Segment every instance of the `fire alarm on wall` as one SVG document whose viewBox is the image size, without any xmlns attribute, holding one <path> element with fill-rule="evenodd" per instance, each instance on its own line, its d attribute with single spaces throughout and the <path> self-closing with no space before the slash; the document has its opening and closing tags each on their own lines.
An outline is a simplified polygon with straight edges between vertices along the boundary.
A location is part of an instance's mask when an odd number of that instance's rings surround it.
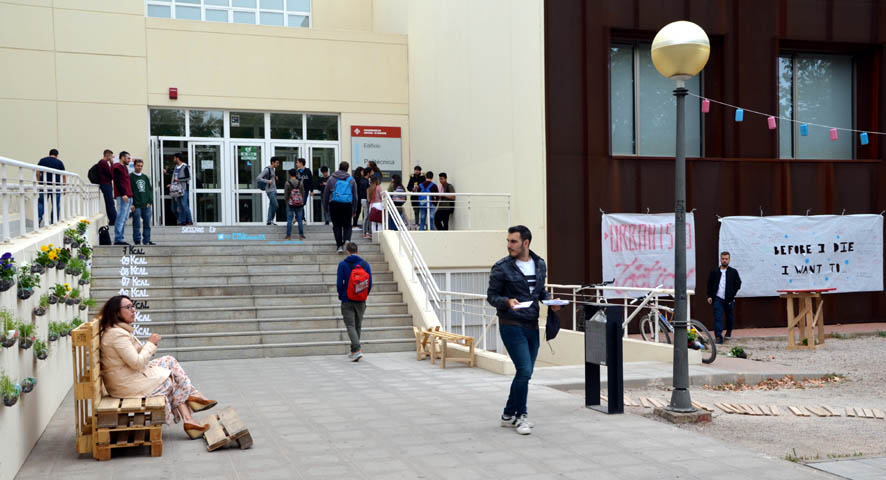
<svg viewBox="0 0 886 480">
<path fill-rule="evenodd" d="M 178 91 L 176 87 L 170 87 L 169 90 L 169 99 L 176 100 L 178 97 Z"/>
</svg>

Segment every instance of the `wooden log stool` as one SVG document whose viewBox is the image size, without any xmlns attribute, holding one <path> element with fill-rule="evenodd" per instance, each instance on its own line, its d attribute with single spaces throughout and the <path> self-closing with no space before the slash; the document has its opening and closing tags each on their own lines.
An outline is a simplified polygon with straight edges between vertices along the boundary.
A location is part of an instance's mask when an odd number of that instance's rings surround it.
<svg viewBox="0 0 886 480">
<path fill-rule="evenodd" d="M 781 298 L 785 298 L 787 302 L 787 329 L 788 341 L 787 350 L 804 349 L 815 350 L 817 345 L 824 344 L 823 293 L 835 291 L 834 287 L 824 289 L 792 290 L 778 290 Z M 795 311 L 794 302 L 796 298 L 797 306 Z M 806 339 L 806 346 L 801 342 Z"/>
</svg>

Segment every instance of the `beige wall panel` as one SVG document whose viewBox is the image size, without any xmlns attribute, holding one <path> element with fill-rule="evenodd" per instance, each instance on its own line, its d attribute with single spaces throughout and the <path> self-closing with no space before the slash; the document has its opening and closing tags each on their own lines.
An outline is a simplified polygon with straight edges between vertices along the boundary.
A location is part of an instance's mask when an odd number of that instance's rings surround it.
<svg viewBox="0 0 886 480">
<path fill-rule="evenodd" d="M 0 75 L 0 97 L 7 98 L 37 100 L 56 100 L 54 52 L 45 51 L 6 49 L 0 48 L 0 63 L 5 71 L 16 73 Z"/>
<path fill-rule="evenodd" d="M 145 18 L 141 16 L 122 14 L 56 9 L 54 13 L 55 43 L 57 51 L 132 56 L 145 56 Z"/>
<path fill-rule="evenodd" d="M 373 23 L 372 0 L 314 0 L 312 4 L 312 28 L 321 29 L 338 29 L 347 30 L 370 31 Z"/>
<path fill-rule="evenodd" d="M 52 19 L 52 9 L 41 7 L 0 3 L 0 47 L 46 50 L 53 50 Z"/>
<path fill-rule="evenodd" d="M 148 29 L 148 92 L 165 95 L 171 85 L 179 88 L 180 98 L 187 95 L 300 100 L 396 103 L 404 104 L 408 102 L 407 50 L 405 45 L 341 41 L 317 40 Z M 218 61 L 218 55 L 224 54 L 225 61 Z"/>
<path fill-rule="evenodd" d="M 408 105 L 403 103 L 340 102 L 304 99 L 277 99 L 232 97 L 202 96 L 185 93 L 179 87 L 179 100 L 168 100 L 168 92 L 148 94 L 148 105 L 165 107 L 184 108 L 238 109 L 245 110 L 302 112 L 362 112 L 374 114 L 408 115 Z"/>
<path fill-rule="evenodd" d="M 412 161 L 436 172 L 444 168 L 459 192 L 512 193 L 512 222 L 526 224 L 534 233 L 533 250 L 543 255 L 546 251 L 545 216 L 546 212 L 543 62 L 543 10 L 541 0 L 528 0 L 518 3 L 507 0 L 492 0 L 484 2 L 453 0 L 444 3 L 428 0 L 417 0 L 409 3 L 409 31 L 410 109 Z M 497 172 L 494 182 L 476 172 Z"/>
<path fill-rule="evenodd" d="M 30 6 L 52 7 L 53 3 L 53 0 L 3 0 L 4 3 Z"/>
<path fill-rule="evenodd" d="M 58 100 L 63 101 L 72 101 L 106 103 L 115 103 L 145 105 L 146 99 L 146 63 L 144 57 L 133 57 L 64 53 L 58 53 L 56 60 L 58 76 Z"/>
<path fill-rule="evenodd" d="M 199 32 L 270 37 L 278 39 L 287 38 L 298 38 L 314 40 L 324 40 L 345 41 L 363 43 L 386 43 L 407 45 L 408 40 L 405 34 L 399 34 L 377 33 L 369 31 L 323 29 L 278 27 L 227 23 L 192 21 L 157 18 L 145 18 L 146 25 L 149 30 L 164 30 L 190 32 Z"/>
<path fill-rule="evenodd" d="M 101 156 L 103 149 L 108 148 L 116 153 L 126 149 L 134 157 L 146 159 L 148 146 L 147 109 L 142 106 L 58 102 L 59 149 L 68 169 L 84 176 L 88 170 Z"/>
<path fill-rule="evenodd" d="M 120 13 L 141 16 L 145 15 L 145 0 L 54 0 L 54 5 L 56 9 L 68 9 L 110 13 Z"/>
<path fill-rule="evenodd" d="M 35 163 L 47 154 L 50 149 L 58 146 L 56 111 L 56 103 L 51 101 L 37 101 L 0 99 L 0 128 L 0 155 L 21 161 Z"/>
<path fill-rule="evenodd" d="M 409 121 L 407 115 L 387 115 L 371 114 L 349 113 L 341 113 L 341 160 L 347 160 L 355 169 L 351 148 L 351 131 L 353 125 L 377 126 L 401 127 L 401 132 L 402 164 L 408 169 L 410 164 L 409 157 L 410 146 L 409 139 Z"/>
<path fill-rule="evenodd" d="M 409 0 L 373 0 L 372 4 L 373 24 L 373 31 L 381 33 L 406 34 L 408 33 Z"/>
</svg>

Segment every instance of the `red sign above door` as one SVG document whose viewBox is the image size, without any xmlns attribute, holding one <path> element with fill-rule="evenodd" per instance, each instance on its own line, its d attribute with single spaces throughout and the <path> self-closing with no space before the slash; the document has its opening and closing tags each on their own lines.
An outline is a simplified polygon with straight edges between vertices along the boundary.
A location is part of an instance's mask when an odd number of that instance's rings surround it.
<svg viewBox="0 0 886 480">
<path fill-rule="evenodd" d="M 353 137 L 364 137 L 401 138 L 401 127 L 366 126 L 351 126 L 351 133 Z"/>
</svg>

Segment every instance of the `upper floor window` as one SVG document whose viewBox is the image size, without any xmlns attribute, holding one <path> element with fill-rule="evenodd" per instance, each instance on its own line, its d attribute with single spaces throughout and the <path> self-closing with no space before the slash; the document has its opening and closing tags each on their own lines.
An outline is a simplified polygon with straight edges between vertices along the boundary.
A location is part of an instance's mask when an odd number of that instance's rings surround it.
<svg viewBox="0 0 886 480">
<path fill-rule="evenodd" d="M 276 26 L 311 27 L 311 0 L 146 0 L 146 12 L 148 17 L 187 19 L 214 22 L 239 23 L 267 25 Z"/>
<path fill-rule="evenodd" d="M 818 159 L 853 159 L 853 135 L 841 131 L 837 141 L 831 141 L 827 129 L 810 125 L 814 124 L 853 129 L 853 60 L 851 56 L 831 55 L 789 54 L 779 56 L 778 88 L 779 96 L 779 117 L 796 121 L 779 120 L 779 158 Z M 808 124 L 808 134 L 804 136 L 800 126 L 804 123 Z"/>
<path fill-rule="evenodd" d="M 659 74 L 651 60 L 651 43 L 612 43 L 610 51 L 610 101 L 611 123 L 611 154 L 616 155 L 664 156 L 675 156 L 676 116 L 676 103 L 673 93 L 675 83 Z M 701 133 L 700 102 L 698 98 L 687 95 L 685 104 L 686 156 L 699 157 L 701 150 Z M 700 75 L 686 81 L 686 87 L 693 93 L 700 94 Z"/>
</svg>

